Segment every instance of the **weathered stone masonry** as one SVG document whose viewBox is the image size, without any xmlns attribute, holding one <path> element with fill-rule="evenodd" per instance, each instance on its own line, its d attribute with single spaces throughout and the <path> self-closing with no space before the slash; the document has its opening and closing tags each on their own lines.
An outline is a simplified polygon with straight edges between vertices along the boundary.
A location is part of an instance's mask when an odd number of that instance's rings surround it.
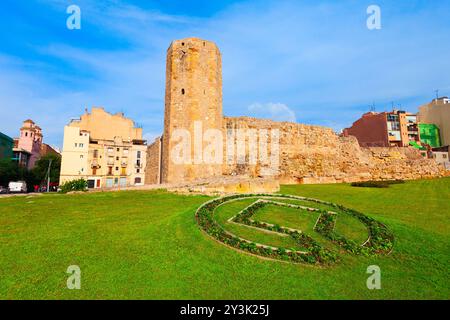
<svg viewBox="0 0 450 320">
<path fill-rule="evenodd" d="M 228 165 L 225 158 L 223 165 L 198 164 L 176 165 L 170 159 L 169 152 L 178 142 L 170 138 L 176 129 L 188 129 L 194 139 L 194 122 L 201 122 L 203 132 L 208 129 L 221 130 L 225 138 L 229 129 L 278 129 L 280 138 L 279 143 L 279 170 L 273 177 L 283 183 L 332 183 L 358 181 L 376 179 L 413 179 L 440 176 L 444 170 L 432 160 L 423 159 L 416 150 L 409 148 L 361 148 L 354 137 L 340 137 L 329 128 L 293 123 L 241 117 L 222 117 L 222 87 L 221 56 L 218 48 L 214 43 L 195 38 L 173 41 L 167 53 L 166 88 L 164 129 L 161 148 L 159 140 L 148 147 L 147 183 L 183 183 L 200 179 L 225 176 L 264 177 L 267 171 L 263 165 Z M 191 151 L 194 159 L 194 144 Z M 226 141 L 223 142 L 225 156 Z"/>
<path fill-rule="evenodd" d="M 162 183 L 174 183 L 221 175 L 221 165 L 204 165 L 200 164 L 184 165 L 178 165 L 170 161 L 169 151 L 178 143 L 170 138 L 176 129 L 188 129 L 194 140 L 194 125 L 196 121 L 200 121 L 204 131 L 208 129 L 220 129 L 222 125 L 222 72 L 220 51 L 214 43 L 194 38 L 174 41 L 169 48 L 167 54 L 165 113 L 162 154 Z M 192 144 L 192 154 L 194 154 L 194 144 Z"/>
</svg>

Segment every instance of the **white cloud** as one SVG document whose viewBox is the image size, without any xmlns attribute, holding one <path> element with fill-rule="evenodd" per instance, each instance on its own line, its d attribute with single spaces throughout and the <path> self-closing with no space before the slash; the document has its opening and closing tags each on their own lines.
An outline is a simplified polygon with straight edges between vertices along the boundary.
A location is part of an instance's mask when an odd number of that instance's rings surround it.
<svg viewBox="0 0 450 320">
<path fill-rule="evenodd" d="M 259 103 L 255 103 L 247 107 L 250 116 L 258 118 L 264 118 L 271 119 L 277 121 L 281 121 L 296 122 L 296 117 L 295 112 L 286 105 L 281 103 L 267 103 L 263 104 Z"/>
</svg>

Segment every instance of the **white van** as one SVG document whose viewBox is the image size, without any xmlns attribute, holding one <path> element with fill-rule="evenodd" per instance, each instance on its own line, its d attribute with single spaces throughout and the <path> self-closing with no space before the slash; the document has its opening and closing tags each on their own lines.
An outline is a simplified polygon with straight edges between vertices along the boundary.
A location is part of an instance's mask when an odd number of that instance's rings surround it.
<svg viewBox="0 0 450 320">
<path fill-rule="evenodd" d="M 26 193 L 27 191 L 27 186 L 25 181 L 19 181 L 15 182 L 9 182 L 8 188 L 10 193 Z"/>
</svg>

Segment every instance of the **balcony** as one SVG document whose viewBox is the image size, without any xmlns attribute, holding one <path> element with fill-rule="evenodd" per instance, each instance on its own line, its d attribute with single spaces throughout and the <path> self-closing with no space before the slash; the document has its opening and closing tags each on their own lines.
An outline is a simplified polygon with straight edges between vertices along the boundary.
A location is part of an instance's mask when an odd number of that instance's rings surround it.
<svg viewBox="0 0 450 320">
<path fill-rule="evenodd" d="M 94 160 L 96 159 L 92 160 L 91 164 L 91 168 L 100 168 L 100 166 L 98 162 L 98 160 Z"/>
</svg>

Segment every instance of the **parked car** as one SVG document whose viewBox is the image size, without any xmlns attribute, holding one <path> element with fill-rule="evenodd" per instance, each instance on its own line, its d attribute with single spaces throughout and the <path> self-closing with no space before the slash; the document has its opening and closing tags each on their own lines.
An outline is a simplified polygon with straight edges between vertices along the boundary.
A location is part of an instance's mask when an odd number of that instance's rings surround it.
<svg viewBox="0 0 450 320">
<path fill-rule="evenodd" d="M 26 193 L 27 191 L 27 186 L 25 181 L 19 181 L 15 182 L 10 182 L 8 186 L 8 188 L 9 192 L 14 193 Z"/>
<path fill-rule="evenodd" d="M 8 193 L 8 188 L 1 186 L 0 187 L 0 194 L 4 194 Z"/>
</svg>

